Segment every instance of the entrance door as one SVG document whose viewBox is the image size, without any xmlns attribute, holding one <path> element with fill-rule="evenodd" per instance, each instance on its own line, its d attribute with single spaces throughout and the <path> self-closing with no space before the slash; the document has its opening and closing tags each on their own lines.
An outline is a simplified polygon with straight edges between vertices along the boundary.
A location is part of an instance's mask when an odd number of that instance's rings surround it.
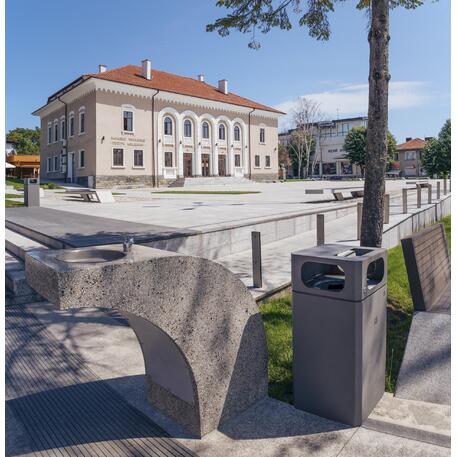
<svg viewBox="0 0 457 457">
<path fill-rule="evenodd" d="M 224 155 L 218 155 L 218 172 L 219 176 L 226 176 L 226 156 Z"/>
<path fill-rule="evenodd" d="M 201 154 L 201 173 L 203 177 L 208 177 L 209 175 L 209 161 L 210 155 L 208 154 Z"/>
<path fill-rule="evenodd" d="M 192 175 L 192 153 L 184 153 L 183 156 L 183 167 L 184 177 L 191 177 Z"/>
<path fill-rule="evenodd" d="M 75 154 L 73 153 L 69 153 L 67 157 L 67 181 L 71 183 L 73 183 L 74 165 L 74 160 Z"/>
</svg>

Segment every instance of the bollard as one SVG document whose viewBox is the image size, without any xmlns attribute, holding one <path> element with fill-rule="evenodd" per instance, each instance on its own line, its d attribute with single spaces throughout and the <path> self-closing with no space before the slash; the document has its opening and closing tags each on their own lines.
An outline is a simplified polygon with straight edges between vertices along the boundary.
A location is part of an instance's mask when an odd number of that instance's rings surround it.
<svg viewBox="0 0 457 457">
<path fill-rule="evenodd" d="M 258 288 L 262 288 L 262 273 L 261 250 L 261 233 L 256 231 L 251 232 L 252 250 L 252 258 L 253 280 L 253 287 Z"/>
<path fill-rule="evenodd" d="M 361 230 L 362 218 L 363 208 L 363 204 L 362 202 L 358 202 L 357 205 L 357 240 L 360 240 L 361 238 Z"/>
<path fill-rule="evenodd" d="M 447 195 L 447 180 L 445 177 L 443 180 L 443 194 L 446 195 Z"/>
<path fill-rule="evenodd" d="M 385 194 L 384 197 L 384 219 L 383 223 L 385 224 L 389 224 L 390 216 L 390 194 Z"/>
<path fill-rule="evenodd" d="M 325 243 L 325 215 L 321 213 L 320 213 L 316 215 L 316 229 L 317 241 L 317 245 L 324 245 Z"/>
<path fill-rule="evenodd" d="M 430 184 L 428 184 L 428 204 L 431 204 L 432 202 L 432 185 Z"/>
<path fill-rule="evenodd" d="M 406 188 L 402 189 L 403 210 L 403 214 L 407 214 L 408 212 L 408 190 L 409 189 Z"/>
<path fill-rule="evenodd" d="M 416 185 L 417 195 L 417 208 L 421 208 L 421 188 L 420 184 L 418 184 Z"/>
<path fill-rule="evenodd" d="M 437 194 L 436 196 L 437 200 L 440 200 L 440 193 L 441 187 L 441 183 L 439 180 L 437 183 Z"/>
</svg>

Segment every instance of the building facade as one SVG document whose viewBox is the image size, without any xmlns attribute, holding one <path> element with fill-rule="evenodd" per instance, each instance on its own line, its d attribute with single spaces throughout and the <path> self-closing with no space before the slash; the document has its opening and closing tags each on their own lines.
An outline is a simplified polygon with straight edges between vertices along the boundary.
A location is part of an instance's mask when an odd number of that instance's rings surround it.
<svg viewBox="0 0 457 457">
<path fill-rule="evenodd" d="M 227 80 L 221 80 L 217 87 L 207 84 L 200 74 L 197 80 L 151 69 L 150 61 L 144 60 L 141 67 L 130 65 L 109 71 L 101 64 L 98 73 L 84 75 L 48 98 L 47 104 L 34 112 L 41 119 L 41 176 L 47 179 L 64 180 L 98 188 L 165 185 L 182 178 L 221 176 L 247 178 L 260 181 L 276 181 L 278 166 L 278 145 L 277 124 L 281 112 L 229 92 Z"/>
<path fill-rule="evenodd" d="M 361 176 L 361 171 L 359 167 L 350 163 L 346 156 L 344 149 L 344 145 L 345 139 L 349 131 L 354 127 L 367 126 L 368 117 L 355 117 L 315 123 L 312 129 L 315 147 L 314 152 L 310 158 L 310 164 L 309 175 L 327 178 L 336 177 L 357 177 Z M 279 135 L 279 142 L 286 145 L 293 130 L 287 132 Z"/>
<path fill-rule="evenodd" d="M 395 160 L 399 163 L 400 173 L 402 177 L 417 177 L 426 176 L 427 174 L 426 170 L 422 166 L 421 161 L 422 153 L 426 143 L 430 138 L 426 136 L 425 140 L 420 138 L 414 138 L 408 137 L 404 143 L 396 145 L 396 155 Z"/>
</svg>

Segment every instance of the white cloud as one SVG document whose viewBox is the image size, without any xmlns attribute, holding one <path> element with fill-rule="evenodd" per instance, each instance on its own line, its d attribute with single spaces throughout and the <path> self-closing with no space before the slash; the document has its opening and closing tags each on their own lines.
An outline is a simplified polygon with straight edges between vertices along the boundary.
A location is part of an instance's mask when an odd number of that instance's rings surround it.
<svg viewBox="0 0 457 457">
<path fill-rule="evenodd" d="M 334 88 L 326 91 L 317 93 L 303 94 L 304 97 L 314 100 L 321 104 L 321 109 L 329 119 L 333 119 L 337 116 L 342 117 L 362 115 L 367 115 L 368 107 L 368 84 L 356 84 L 334 83 Z M 389 83 L 389 110 L 406 109 L 428 104 L 432 96 L 425 94 L 426 83 L 421 81 L 397 81 Z M 280 118 L 280 130 L 291 127 L 291 119 L 290 115 L 296 103 L 296 99 L 285 101 L 276 106 L 276 108 L 289 114 Z"/>
</svg>

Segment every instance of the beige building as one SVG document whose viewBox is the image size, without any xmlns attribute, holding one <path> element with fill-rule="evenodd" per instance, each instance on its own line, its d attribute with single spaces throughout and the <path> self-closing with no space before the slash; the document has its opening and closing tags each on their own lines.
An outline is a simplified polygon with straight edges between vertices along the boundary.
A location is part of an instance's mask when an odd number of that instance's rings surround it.
<svg viewBox="0 0 457 457">
<path fill-rule="evenodd" d="M 399 167 L 401 172 L 401 176 L 406 177 L 415 177 L 426 176 L 427 174 L 426 170 L 422 167 L 421 160 L 422 152 L 429 137 L 426 137 L 425 140 L 420 138 L 414 138 L 408 137 L 405 142 L 406 143 L 398 144 L 396 148 L 396 155 L 394 159 L 399 163 Z"/>
<path fill-rule="evenodd" d="M 150 60 L 144 60 L 141 67 L 131 65 L 111 70 L 100 64 L 98 73 L 83 75 L 50 97 L 45 105 L 33 113 L 41 118 L 41 178 L 64 180 L 94 187 L 109 187 L 165 185 L 184 178 L 219 176 L 242 177 L 260 181 L 277 180 L 278 160 L 278 117 L 284 113 L 229 92 L 227 80 L 219 81 L 218 88 L 206 83 L 202 75 L 194 79 L 151 69 Z"/>
</svg>

